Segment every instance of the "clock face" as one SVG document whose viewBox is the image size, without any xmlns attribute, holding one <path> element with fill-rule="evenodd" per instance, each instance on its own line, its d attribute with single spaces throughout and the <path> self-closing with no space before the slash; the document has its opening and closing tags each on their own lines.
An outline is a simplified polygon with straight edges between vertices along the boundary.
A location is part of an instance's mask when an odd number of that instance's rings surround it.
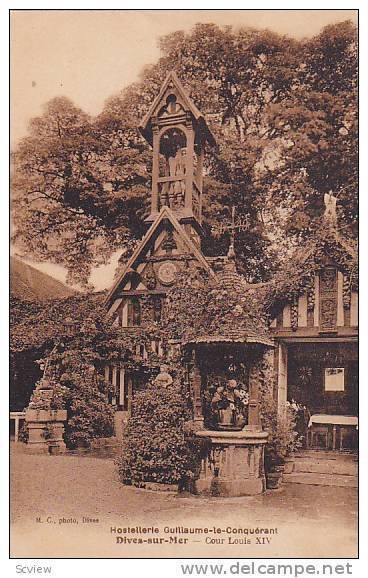
<svg viewBox="0 0 368 578">
<path fill-rule="evenodd" d="M 174 283 L 177 270 L 176 266 L 171 262 L 165 262 L 160 265 L 160 266 L 158 270 L 158 277 L 162 284 L 166 285 L 170 285 Z"/>
</svg>

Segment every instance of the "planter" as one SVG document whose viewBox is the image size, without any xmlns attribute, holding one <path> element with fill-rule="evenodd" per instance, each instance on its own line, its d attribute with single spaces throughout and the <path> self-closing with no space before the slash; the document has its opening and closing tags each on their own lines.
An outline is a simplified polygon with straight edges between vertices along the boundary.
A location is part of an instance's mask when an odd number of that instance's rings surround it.
<svg viewBox="0 0 368 578">
<path fill-rule="evenodd" d="M 220 409 L 218 413 L 219 414 L 219 418 L 218 423 L 219 428 L 223 428 L 228 429 L 233 426 L 233 410 L 229 409 Z"/>
<path fill-rule="evenodd" d="M 283 474 L 285 470 L 285 464 L 276 462 L 271 460 L 266 466 L 266 470 L 265 474 L 266 478 L 266 485 L 267 489 L 277 489 L 281 486 Z"/>
<path fill-rule="evenodd" d="M 274 471 L 275 472 L 270 472 L 266 473 L 266 488 L 269 489 L 279 489 L 280 486 L 282 481 L 282 472 L 278 472 Z"/>
<path fill-rule="evenodd" d="M 177 493 L 178 489 L 178 485 L 176 484 L 169 484 L 154 482 L 144 482 L 144 489 L 146 490 L 162 492 L 168 492 Z"/>
<path fill-rule="evenodd" d="M 83 440 L 77 440 L 75 444 L 75 449 L 78 450 L 89 450 L 90 448 L 90 444 L 87 440 L 81 439 Z"/>
<path fill-rule="evenodd" d="M 285 460 L 284 473 L 287 474 L 291 474 L 294 470 L 295 462 L 294 458 L 286 458 Z"/>
<path fill-rule="evenodd" d="M 220 409 L 218 412 L 219 419 L 218 420 L 218 429 L 221 430 L 234 431 L 238 431 L 242 430 L 246 422 L 245 418 L 242 416 L 236 416 L 235 411 L 229 408 L 224 409 Z"/>
</svg>

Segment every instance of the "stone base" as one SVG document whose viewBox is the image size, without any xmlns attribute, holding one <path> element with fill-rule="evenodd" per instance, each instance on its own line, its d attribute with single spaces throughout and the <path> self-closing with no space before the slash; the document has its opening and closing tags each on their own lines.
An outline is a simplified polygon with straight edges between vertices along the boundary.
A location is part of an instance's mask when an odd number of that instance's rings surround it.
<svg viewBox="0 0 368 578">
<path fill-rule="evenodd" d="M 240 431 L 219 431 L 203 430 L 196 433 L 197 436 L 211 439 L 212 446 L 209 457 L 203 460 L 200 476 L 194 485 L 193 493 L 223 497 L 247 496 L 259 494 L 265 492 L 264 457 L 264 447 L 267 441 L 268 433 L 247 427 Z"/>
<path fill-rule="evenodd" d="M 214 478 L 211 487 L 211 495 L 216 496 L 228 497 L 257 495 L 263 493 L 265 489 L 263 481 L 261 478 L 250 478 L 241 480 L 237 479 L 230 480 L 226 480 L 218 478 Z"/>
<path fill-rule="evenodd" d="M 27 453 L 38 454 L 50 454 L 48 453 L 61 454 L 66 452 L 66 446 L 63 438 L 64 428 L 64 423 L 59 421 L 28 421 L 27 419 L 28 437 L 26 448 Z M 48 432 L 50 428 L 52 430 L 51 437 L 48 437 Z M 54 448 L 50 452 L 50 445 Z"/>
<path fill-rule="evenodd" d="M 27 442 L 26 446 L 25 447 L 25 452 L 29 454 L 43 454 L 48 455 L 49 453 L 49 447 L 47 443 L 46 442 L 34 443 Z"/>
</svg>

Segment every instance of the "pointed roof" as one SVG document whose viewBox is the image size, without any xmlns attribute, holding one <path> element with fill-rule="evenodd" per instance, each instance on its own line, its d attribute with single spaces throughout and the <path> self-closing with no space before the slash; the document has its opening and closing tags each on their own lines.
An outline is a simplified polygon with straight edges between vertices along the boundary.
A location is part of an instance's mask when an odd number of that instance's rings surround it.
<svg viewBox="0 0 368 578">
<path fill-rule="evenodd" d="M 170 71 L 163 83 L 159 93 L 153 102 L 150 108 L 139 127 L 140 132 L 149 143 L 152 144 L 152 126 L 151 122 L 152 118 L 156 116 L 160 107 L 162 106 L 162 100 L 166 92 L 172 88 L 177 92 L 186 108 L 191 114 L 200 127 L 208 143 L 213 147 L 216 143 L 215 139 L 209 128 L 204 117 L 190 98 L 174 71 Z"/>
<path fill-rule="evenodd" d="M 179 285 L 170 292 L 170 301 L 177 318 L 185 321 L 179 330 L 182 342 L 188 344 L 211 344 L 232 343 L 241 345 L 250 344 L 256 344 L 268 347 L 273 347 L 274 343 L 268 331 L 268 322 L 259 293 L 252 285 L 247 283 L 242 275 L 237 272 L 234 257 L 230 254 L 224 263 L 223 270 L 212 276 L 197 278 L 197 283 L 190 279 L 185 281 L 189 284 L 184 287 L 184 293 L 189 296 L 189 300 L 183 297 L 183 288 Z"/>
<path fill-rule="evenodd" d="M 206 271 L 213 275 L 214 274 L 209 264 L 203 254 L 193 242 L 178 221 L 169 207 L 163 206 L 160 212 L 154 222 L 149 229 L 146 234 L 136 248 L 115 282 L 113 286 L 108 293 L 106 297 L 105 302 L 109 301 L 127 274 L 132 272 L 133 266 L 140 254 L 142 253 L 162 222 L 166 219 L 171 223 L 173 228 L 177 233 L 187 247 L 189 252 L 193 254 Z"/>
</svg>

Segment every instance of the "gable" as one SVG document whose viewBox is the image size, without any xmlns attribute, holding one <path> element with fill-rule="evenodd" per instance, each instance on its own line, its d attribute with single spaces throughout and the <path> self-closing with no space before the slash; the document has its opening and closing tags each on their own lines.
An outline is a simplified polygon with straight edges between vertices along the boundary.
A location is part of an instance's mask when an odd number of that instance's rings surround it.
<svg viewBox="0 0 368 578">
<path fill-rule="evenodd" d="M 273 311 L 271 327 L 275 333 L 294 332 L 307 335 L 328 333 L 349 334 L 356 334 L 358 322 L 357 263 L 354 247 L 340 238 L 336 231 L 327 230 L 307 249 L 300 249 L 295 253 L 292 261 L 276 277 L 273 305 L 271 309 Z"/>
<path fill-rule="evenodd" d="M 152 144 L 152 120 L 159 117 L 162 119 L 169 116 L 182 117 L 185 123 L 186 114 L 190 113 L 194 119 L 202 129 L 208 143 L 212 146 L 215 144 L 215 139 L 207 125 L 203 116 L 188 95 L 178 78 L 175 72 L 171 71 L 167 76 L 160 90 L 160 91 L 139 127 L 140 132 L 149 143 Z M 170 108 L 170 99 L 175 98 L 175 106 Z"/>
<path fill-rule="evenodd" d="M 168 207 L 163 207 L 158 216 L 124 267 L 106 298 L 106 303 L 112 306 L 116 298 L 120 298 L 122 292 L 156 291 L 164 293 L 173 284 L 172 277 L 183 268 L 190 266 L 196 266 L 211 272 L 211 268 L 200 250 L 190 238 Z"/>
</svg>

